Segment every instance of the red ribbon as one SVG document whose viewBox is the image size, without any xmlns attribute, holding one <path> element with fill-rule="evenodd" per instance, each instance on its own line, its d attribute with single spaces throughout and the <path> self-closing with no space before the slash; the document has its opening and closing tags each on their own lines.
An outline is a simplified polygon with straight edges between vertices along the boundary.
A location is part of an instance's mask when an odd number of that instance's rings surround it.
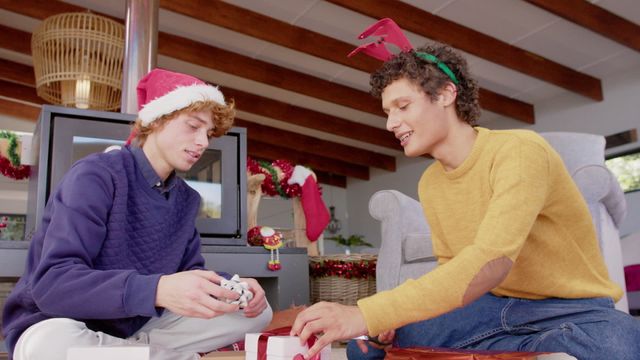
<svg viewBox="0 0 640 360">
<path fill-rule="evenodd" d="M 291 327 L 282 327 L 261 333 L 258 339 L 257 350 L 257 360 L 267 360 L 267 350 L 268 338 L 271 336 L 289 336 L 291 331 Z M 310 336 L 307 340 L 307 345 L 309 349 L 315 344 L 316 338 L 315 336 Z M 304 360 L 304 355 L 299 353 L 294 356 L 292 360 Z M 320 360 L 320 352 L 309 359 L 310 360 Z"/>
</svg>

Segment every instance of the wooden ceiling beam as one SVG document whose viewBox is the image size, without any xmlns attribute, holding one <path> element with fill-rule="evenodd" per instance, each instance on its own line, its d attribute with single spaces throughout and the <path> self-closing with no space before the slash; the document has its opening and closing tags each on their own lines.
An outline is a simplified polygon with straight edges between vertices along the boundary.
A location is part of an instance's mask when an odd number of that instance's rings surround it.
<svg viewBox="0 0 640 360">
<path fill-rule="evenodd" d="M 285 68 L 171 34 L 160 32 L 158 52 L 163 55 L 274 86 L 376 115 L 382 116 L 379 100 L 373 99 L 368 93 Z M 481 105 L 484 109 L 528 123 L 535 123 L 534 109 L 532 105 L 518 100 L 512 99 L 485 89 L 480 89 Z M 40 8 L 43 2 L 39 0 L 29 0 L 21 1 L 19 6 L 16 2 L 0 0 L 0 8 L 40 19 L 60 13 L 71 11 L 82 11 L 83 8 L 53 0 L 48 8 Z M 0 31 L 11 35 L 0 39 L 2 47 L 25 54 L 30 55 L 30 33 L 0 26 Z M 369 68 L 360 69 L 369 72 L 374 70 L 381 64 L 371 58 L 363 62 L 355 62 L 355 67 L 370 62 Z M 9 41 L 9 39 L 21 39 L 21 41 Z M 204 52 L 208 56 L 201 56 Z"/>
<path fill-rule="evenodd" d="M 249 141 L 260 141 L 272 145 L 284 147 L 294 151 L 302 151 L 341 161 L 348 157 L 348 162 L 365 166 L 371 166 L 390 171 L 396 171 L 396 166 L 395 157 L 366 150 L 338 143 L 327 141 L 293 132 L 280 129 L 237 118 L 234 120 L 235 125 L 247 128 L 247 132 Z"/>
<path fill-rule="evenodd" d="M 400 151 L 401 149 L 398 142 L 388 131 L 307 109 L 230 88 L 222 88 L 226 98 L 233 98 L 240 110 L 268 117 L 285 122 L 318 130 L 389 148 Z M 353 155 L 359 160 L 355 163 L 360 163 L 368 158 L 376 159 L 367 161 L 371 165 L 391 171 L 395 171 L 395 161 L 392 157 L 363 150 L 357 152 L 354 148 L 343 145 L 345 149 L 350 148 Z M 34 87 L 36 82 L 25 74 L 34 72 L 32 67 L 3 59 L 0 65 L 4 65 L 4 70 L 0 71 L 0 78 L 3 78 L 2 72 L 6 72 L 10 74 L 22 74 L 19 79 Z M 15 91 L 24 92 L 25 101 L 43 101 L 33 93 L 33 88 L 29 88 L 25 91 L 24 86 L 17 86 Z M 315 138 L 305 136 L 297 138 L 315 146 L 320 150 L 325 144 L 311 141 Z M 11 83 L 5 81 L 0 83 L 0 88 L 4 86 L 8 92 Z M 303 146 L 302 142 L 294 145 Z M 331 148 L 337 149 L 342 147 L 335 146 Z"/>
<path fill-rule="evenodd" d="M 366 92 L 272 64 L 188 39 L 166 33 L 159 32 L 158 53 L 167 56 L 238 76 L 279 87 L 290 91 L 334 103 L 379 116 L 384 116 L 381 108 L 380 101 L 373 98 Z M 50 16 L 65 12 L 83 11 L 86 9 L 70 4 L 52 1 L 46 7 L 43 1 L 35 0 L 26 0 L 18 3 L 14 1 L 0 0 L 0 8 L 42 20 Z M 6 43 L 3 47 L 22 53 L 30 55 L 30 33 L 0 26 L 0 31 L 8 36 L 0 38 L 0 43 Z M 111 18 L 121 23 L 122 19 Z M 208 56 L 202 56 L 204 50 Z"/>
<path fill-rule="evenodd" d="M 42 107 L 38 105 L 30 105 L 23 103 L 0 98 L 0 114 L 2 114 L 35 122 L 37 121 Z M 346 176 L 318 170 L 315 171 L 319 183 L 345 188 L 346 188 Z M 263 159 L 267 161 L 272 159 Z"/>
<path fill-rule="evenodd" d="M 5 80 L 0 79 L 0 96 L 8 98 L 14 98 L 18 100 L 35 104 L 41 105 L 46 103 L 44 100 L 37 96 L 36 90 L 34 87 L 16 83 Z"/>
<path fill-rule="evenodd" d="M 600 80 L 587 74 L 580 72 L 531 52 L 517 47 L 472 29 L 435 15 L 406 3 L 394 0 L 328 0 L 329 2 L 377 19 L 388 17 L 393 19 L 402 28 L 427 38 L 449 44 L 454 47 L 495 63 L 558 86 L 597 101 L 603 101 L 602 86 Z M 565 2 L 562 7 L 571 8 Z M 584 0 L 570 1 L 575 2 Z"/>
<path fill-rule="evenodd" d="M 268 98 L 248 93 L 227 87 L 222 87 L 222 90 L 226 97 L 233 98 L 237 105 L 238 110 L 244 111 L 278 120 L 292 124 L 306 127 L 344 137 L 400 151 L 402 150 L 399 143 L 391 133 L 383 129 L 351 121 L 345 119 L 303 108 Z"/>
<path fill-rule="evenodd" d="M 294 92 L 379 116 L 384 116 L 381 107 L 380 101 L 374 98 L 366 92 L 272 64 L 179 36 L 161 32 L 159 34 L 158 53 L 169 57 L 252 80 Z"/>
<path fill-rule="evenodd" d="M 31 55 L 31 34 L 17 29 L 11 28 L 0 24 L 0 34 L 3 34 L 0 37 L 0 47 L 16 52 L 27 55 Z M 4 1 L 5 0 L 0 0 L 0 3 Z M 1 9 L 5 7 L 0 6 Z"/>
<path fill-rule="evenodd" d="M 584 0 L 524 0 L 530 3 L 576 24 L 586 28 L 632 49 L 640 52 L 640 26 L 603 8 Z"/>
<path fill-rule="evenodd" d="M 168 0 L 161 0 L 160 5 L 163 9 L 171 11 L 222 27 L 227 29 L 286 47 L 298 51 L 369 73 L 373 72 L 381 66 L 381 62 L 369 57 L 346 58 L 346 56 L 354 47 L 353 45 L 334 39 L 312 31 L 286 23 L 252 11 L 217 0 L 184 0 L 179 2 Z M 533 105 L 504 96 L 486 89 L 482 89 L 480 103 L 482 107 L 496 113 L 529 123 L 533 120 Z M 485 107 L 485 102 L 482 96 L 492 96 L 491 105 L 497 101 L 500 104 L 489 109 Z M 504 107 L 511 109 L 518 106 L 518 111 L 503 112 L 500 102 L 505 102 Z M 217 57 L 211 61 L 218 61 Z M 204 58 L 198 53 L 199 58 Z"/>
<path fill-rule="evenodd" d="M 288 148 L 277 146 L 254 140 L 248 143 L 248 153 L 251 157 L 270 160 L 277 160 L 281 159 L 293 162 L 294 164 L 307 166 L 316 171 L 323 171 L 328 173 L 352 177 L 364 180 L 369 180 L 369 168 L 361 165 L 356 165 L 343 161 L 321 157 L 314 154 L 306 153 L 302 151 L 292 151 Z"/>
<path fill-rule="evenodd" d="M 347 187 L 347 180 L 345 176 L 332 174 L 322 171 L 314 171 L 316 175 L 318 183 L 321 183 L 338 187 L 345 188 Z"/>
<path fill-rule="evenodd" d="M 486 89 L 480 88 L 479 91 L 479 97 L 482 109 L 512 118 L 517 119 L 528 124 L 535 124 L 535 115 L 533 106 L 523 106 L 521 101 L 509 98 L 505 98 L 499 94 L 499 96 L 494 92 L 487 91 Z"/>
<path fill-rule="evenodd" d="M 0 8 L 27 16 L 42 20 L 50 16 L 62 13 L 85 11 L 89 9 L 82 7 L 60 1 L 38 0 L 27 0 L 23 1 L 5 0 L 0 0 Z M 100 15 L 107 16 L 104 13 Z"/>
<path fill-rule="evenodd" d="M 35 79 L 34 74 L 33 67 L 3 59 L 0 59 L 0 79 L 3 79 L 22 84 L 27 85 L 35 86 Z"/>
<path fill-rule="evenodd" d="M 38 120 L 39 115 L 41 111 L 41 105 L 31 105 L 20 102 L 10 100 L 2 98 L 0 98 L 0 113 L 6 115 L 35 122 Z"/>
<path fill-rule="evenodd" d="M 282 136 L 281 140 L 293 140 L 306 141 L 317 146 L 307 147 L 307 143 L 298 143 L 297 151 L 292 151 L 291 144 L 285 146 L 272 144 L 268 142 L 254 140 L 262 135 L 258 134 L 254 135 L 248 139 L 248 146 L 253 150 L 249 154 L 273 160 L 280 159 L 288 159 L 297 164 L 304 164 L 314 168 L 336 174 L 354 177 L 365 180 L 369 180 L 369 168 L 365 165 L 360 164 L 362 157 L 367 155 L 366 150 L 352 149 L 359 160 L 351 163 L 351 156 L 346 156 L 336 159 L 331 149 L 322 149 L 321 145 L 326 145 L 332 143 L 292 133 L 288 138 L 288 132 L 256 124 L 254 128 L 264 131 L 268 131 L 271 136 Z M 20 84 L 0 79 L 0 96 L 37 104 L 47 103 L 36 95 L 36 89 L 32 86 Z M 6 60 L 5 65 L 10 69 L 15 63 Z M 342 144 L 332 144 L 338 148 Z M 322 156 L 328 154 L 334 158 Z M 382 154 L 370 153 L 378 156 Z M 395 161 L 392 166 L 395 168 Z"/>
</svg>

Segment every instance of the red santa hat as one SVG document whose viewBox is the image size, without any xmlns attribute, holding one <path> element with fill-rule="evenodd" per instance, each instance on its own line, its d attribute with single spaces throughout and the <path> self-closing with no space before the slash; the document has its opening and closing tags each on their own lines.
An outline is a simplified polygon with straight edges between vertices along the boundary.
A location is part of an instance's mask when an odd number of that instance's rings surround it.
<svg viewBox="0 0 640 360">
<path fill-rule="evenodd" d="M 301 187 L 301 201 L 306 222 L 306 232 L 307 238 L 311 241 L 317 240 L 328 224 L 330 220 L 330 216 L 321 196 L 317 183 L 311 171 L 305 167 L 297 165 L 294 169 L 292 174 L 287 183 L 291 185 L 297 182 Z"/>
<path fill-rule="evenodd" d="M 207 84 L 201 80 L 192 76 L 160 69 L 154 69 L 139 81 L 137 88 L 138 108 L 139 111 L 138 116 L 145 126 L 162 116 L 184 108 L 198 101 L 212 101 L 225 106 L 225 100 L 223 94 L 217 87 Z"/>
<path fill-rule="evenodd" d="M 162 116 L 187 107 L 192 104 L 199 101 L 212 101 L 225 106 L 225 100 L 223 94 L 216 86 L 210 85 L 195 77 L 162 69 L 155 68 L 139 81 L 137 88 L 138 111 L 138 117 L 141 121 L 142 125 L 146 126 Z M 135 136 L 133 131 L 127 140 L 128 145 Z"/>
</svg>

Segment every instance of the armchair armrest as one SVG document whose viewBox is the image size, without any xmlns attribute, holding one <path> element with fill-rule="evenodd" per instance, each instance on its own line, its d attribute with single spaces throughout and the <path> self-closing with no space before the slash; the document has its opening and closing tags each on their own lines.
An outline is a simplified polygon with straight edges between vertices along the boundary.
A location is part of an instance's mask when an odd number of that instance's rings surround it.
<svg viewBox="0 0 640 360">
<path fill-rule="evenodd" d="M 592 164 L 583 166 L 575 170 L 572 175 L 574 180 L 590 207 L 597 202 L 602 202 L 617 228 L 627 214 L 626 203 L 623 192 L 617 180 L 611 172 L 605 166 L 597 164 Z"/>
<path fill-rule="evenodd" d="M 404 267 L 420 262 L 434 262 L 431 243 L 431 234 L 420 203 L 414 199 L 394 190 L 384 190 L 374 193 L 369 202 L 369 213 L 377 220 L 381 222 L 382 241 L 377 261 L 377 291 L 394 288 L 406 279 Z"/>
</svg>

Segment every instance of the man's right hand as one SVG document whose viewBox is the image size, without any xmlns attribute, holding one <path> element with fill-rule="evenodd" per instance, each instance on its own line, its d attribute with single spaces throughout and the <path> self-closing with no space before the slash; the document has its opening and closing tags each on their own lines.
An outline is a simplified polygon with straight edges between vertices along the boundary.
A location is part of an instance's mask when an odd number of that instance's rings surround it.
<svg viewBox="0 0 640 360">
<path fill-rule="evenodd" d="M 212 271 L 200 270 L 193 270 L 167 275 L 161 276 L 158 284 L 156 296 L 156 306 L 165 308 L 176 314 L 189 317 L 207 318 L 207 319 L 228 313 L 238 311 L 240 305 L 236 304 L 230 304 L 217 299 L 230 299 L 234 300 L 238 298 L 239 294 L 233 291 L 220 287 L 219 282 L 224 278 Z"/>
<path fill-rule="evenodd" d="M 393 341 L 395 336 L 395 330 L 390 330 L 382 333 L 377 336 L 375 340 L 369 339 L 368 341 L 373 347 L 386 350 L 391 347 Z M 368 348 L 366 343 L 365 345 L 366 340 L 358 339 L 356 342 L 359 348 L 364 354 L 368 353 Z"/>
</svg>

